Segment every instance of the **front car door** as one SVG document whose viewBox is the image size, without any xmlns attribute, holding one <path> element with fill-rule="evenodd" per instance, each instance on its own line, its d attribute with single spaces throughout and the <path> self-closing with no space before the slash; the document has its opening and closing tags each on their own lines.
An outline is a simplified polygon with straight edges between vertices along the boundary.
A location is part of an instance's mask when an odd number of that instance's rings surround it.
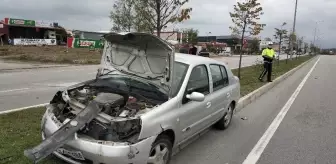
<svg viewBox="0 0 336 164">
<path fill-rule="evenodd" d="M 211 108 L 211 103 L 209 100 L 208 96 L 210 92 L 209 79 L 208 69 L 207 69 L 206 65 L 198 65 L 193 68 L 190 75 L 187 86 L 184 91 L 184 95 L 181 102 L 181 106 L 180 111 L 181 109 L 180 124 L 180 129 L 182 136 L 182 142 L 186 140 L 205 128 L 207 123 L 206 119 L 210 114 L 210 110 L 206 110 Z M 186 98 L 186 95 L 193 92 L 197 92 L 201 93 L 205 95 L 204 101 L 200 102 L 192 101 Z"/>
</svg>

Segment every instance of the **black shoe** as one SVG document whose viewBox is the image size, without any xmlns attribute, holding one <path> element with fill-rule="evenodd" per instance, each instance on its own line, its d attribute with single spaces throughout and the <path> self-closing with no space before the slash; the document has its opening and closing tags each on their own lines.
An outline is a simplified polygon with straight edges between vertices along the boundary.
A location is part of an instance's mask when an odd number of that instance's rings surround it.
<svg viewBox="0 0 336 164">
<path fill-rule="evenodd" d="M 268 80 L 267 82 L 274 82 L 272 80 Z"/>
</svg>

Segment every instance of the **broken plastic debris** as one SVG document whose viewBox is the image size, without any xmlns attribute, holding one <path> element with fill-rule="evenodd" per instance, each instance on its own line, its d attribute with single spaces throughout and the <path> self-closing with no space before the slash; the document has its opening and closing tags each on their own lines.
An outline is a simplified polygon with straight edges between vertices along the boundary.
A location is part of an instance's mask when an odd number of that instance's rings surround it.
<svg viewBox="0 0 336 164">
<path fill-rule="evenodd" d="M 247 120 L 249 118 L 245 117 L 240 118 L 243 120 Z"/>
<path fill-rule="evenodd" d="M 78 122 L 74 120 L 70 122 L 70 125 L 76 127 L 78 124 Z"/>
</svg>

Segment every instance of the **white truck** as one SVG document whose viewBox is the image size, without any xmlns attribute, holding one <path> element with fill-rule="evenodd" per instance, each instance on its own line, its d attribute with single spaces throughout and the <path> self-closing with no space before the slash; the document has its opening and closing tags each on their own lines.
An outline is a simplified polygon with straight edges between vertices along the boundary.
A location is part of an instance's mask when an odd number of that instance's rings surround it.
<svg viewBox="0 0 336 164">
<path fill-rule="evenodd" d="M 218 54 L 219 55 L 228 56 L 232 56 L 231 47 L 226 47 L 223 49 L 225 50 Z"/>
</svg>

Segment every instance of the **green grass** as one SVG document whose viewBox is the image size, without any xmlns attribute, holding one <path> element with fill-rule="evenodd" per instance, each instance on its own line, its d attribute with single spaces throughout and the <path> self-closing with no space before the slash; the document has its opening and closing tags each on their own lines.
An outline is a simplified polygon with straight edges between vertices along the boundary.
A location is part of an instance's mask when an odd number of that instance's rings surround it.
<svg viewBox="0 0 336 164">
<path fill-rule="evenodd" d="M 97 49 L 98 50 L 91 51 L 87 48 L 70 48 L 68 49 L 64 46 L 47 46 L 43 47 L 31 46 L 5 46 L 0 48 L 0 58 L 5 60 L 9 60 L 29 62 L 53 63 L 62 64 L 99 64 L 101 59 L 101 50 Z"/>
<path fill-rule="evenodd" d="M 0 136 L 0 164 L 31 164 L 34 163 L 27 158 L 23 155 L 24 149 L 31 148 L 35 146 L 41 142 L 40 122 L 43 114 L 45 110 L 44 108 L 35 108 L 27 110 L 8 114 L 0 115 L 0 129 L 1 127 Z M 62 164 L 63 162 L 51 156 L 45 160 L 40 162 L 42 164 Z"/>
<path fill-rule="evenodd" d="M 35 146 L 41 142 L 40 123 L 43 114 L 45 110 L 44 108 L 34 108 L 23 111 L 2 115 L 0 115 L 0 164 L 8 163 L 9 164 L 28 164 L 32 163 L 23 154 L 24 149 L 31 148 Z M 266 83 L 259 82 L 257 79 L 261 71 L 262 65 L 258 65 L 256 66 L 246 67 L 241 69 L 241 92 L 242 96 L 260 87 Z M 284 61 L 280 61 L 280 65 L 274 64 L 273 79 L 281 75 L 295 67 L 311 58 L 311 56 L 307 56 L 305 57 L 301 57 L 292 61 L 288 61 L 288 65 Z M 45 160 L 39 163 L 44 164 L 60 164 L 65 163 L 51 156 Z M 233 70 L 234 74 L 237 74 L 237 70 Z"/>
</svg>

